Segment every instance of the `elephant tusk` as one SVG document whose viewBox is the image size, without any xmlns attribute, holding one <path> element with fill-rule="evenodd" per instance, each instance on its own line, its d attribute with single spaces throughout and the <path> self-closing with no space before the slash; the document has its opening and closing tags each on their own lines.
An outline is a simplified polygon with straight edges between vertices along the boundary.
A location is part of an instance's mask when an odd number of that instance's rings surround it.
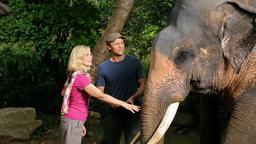
<svg viewBox="0 0 256 144">
<path fill-rule="evenodd" d="M 135 136 L 130 143 L 131 144 L 135 144 L 138 140 L 140 136 L 140 131 L 138 131 L 138 132 Z"/>
<path fill-rule="evenodd" d="M 169 105 L 163 118 L 160 124 L 155 132 L 147 144 L 154 144 L 158 143 L 168 129 L 174 118 L 176 114 L 179 104 L 179 102 L 175 102 L 177 103 L 173 103 Z"/>
</svg>

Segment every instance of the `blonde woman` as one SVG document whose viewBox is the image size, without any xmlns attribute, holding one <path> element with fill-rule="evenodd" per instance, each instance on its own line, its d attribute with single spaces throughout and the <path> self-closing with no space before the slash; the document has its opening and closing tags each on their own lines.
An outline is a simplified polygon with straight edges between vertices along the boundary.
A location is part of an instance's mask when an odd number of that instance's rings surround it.
<svg viewBox="0 0 256 144">
<path fill-rule="evenodd" d="M 81 144 L 82 137 L 86 134 L 86 130 L 84 126 L 84 122 L 86 121 L 88 115 L 89 109 L 89 102 L 90 96 L 92 96 L 115 107 L 122 107 L 134 113 L 139 111 L 140 107 L 135 105 L 129 104 L 123 101 L 117 99 L 109 95 L 105 94 L 92 84 L 90 76 L 88 72 L 92 64 L 92 57 L 91 52 L 89 47 L 80 45 L 73 48 L 69 58 L 68 65 L 68 70 L 70 74 L 67 79 L 64 87 L 62 91 L 62 95 L 64 96 L 61 110 L 62 114 L 61 119 L 61 132 L 62 144 Z"/>
</svg>

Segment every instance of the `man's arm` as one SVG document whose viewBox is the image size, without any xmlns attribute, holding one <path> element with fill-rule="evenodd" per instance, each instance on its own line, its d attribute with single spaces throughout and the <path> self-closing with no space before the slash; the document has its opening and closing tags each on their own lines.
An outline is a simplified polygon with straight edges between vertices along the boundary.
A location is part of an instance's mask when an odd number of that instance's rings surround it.
<svg viewBox="0 0 256 144">
<path fill-rule="evenodd" d="M 100 65 L 99 67 L 97 75 L 96 84 L 96 85 L 99 90 L 104 93 L 105 87 L 105 81 L 103 71 Z"/>
<path fill-rule="evenodd" d="M 134 104 L 135 100 L 136 100 L 143 95 L 145 87 L 146 79 L 144 78 L 142 78 L 138 80 L 139 87 L 135 93 L 129 98 L 126 100 L 127 103 Z"/>
</svg>

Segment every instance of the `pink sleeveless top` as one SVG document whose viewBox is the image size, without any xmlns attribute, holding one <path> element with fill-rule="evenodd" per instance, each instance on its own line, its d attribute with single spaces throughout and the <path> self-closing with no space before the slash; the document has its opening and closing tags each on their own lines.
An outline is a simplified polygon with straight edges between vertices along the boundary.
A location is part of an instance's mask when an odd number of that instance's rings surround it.
<svg viewBox="0 0 256 144">
<path fill-rule="evenodd" d="M 64 117 L 74 120 L 86 121 L 88 115 L 89 109 L 89 105 L 90 95 L 83 89 L 90 84 L 91 84 L 91 78 L 84 74 L 79 73 L 75 78 L 73 85 L 71 89 L 70 96 L 69 95 L 68 111 L 65 115 L 64 113 Z"/>
</svg>

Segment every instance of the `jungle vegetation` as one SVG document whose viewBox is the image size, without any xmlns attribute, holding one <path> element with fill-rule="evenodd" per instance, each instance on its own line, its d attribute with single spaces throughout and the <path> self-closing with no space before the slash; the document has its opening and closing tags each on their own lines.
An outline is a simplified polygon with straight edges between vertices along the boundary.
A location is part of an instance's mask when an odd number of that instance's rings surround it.
<svg viewBox="0 0 256 144">
<path fill-rule="evenodd" d="M 59 113 L 62 98 L 60 93 L 67 74 L 66 67 L 68 56 L 73 46 L 82 44 L 89 46 L 94 49 L 97 42 L 101 37 L 106 27 L 111 16 L 117 0 L 23 0 L 1 0 L 1 2 L 8 5 L 11 9 L 11 14 L 4 16 L 0 16 L 0 95 L 0 108 L 11 107 L 34 107 L 38 112 L 55 114 Z M 168 19 L 172 4 L 172 0 L 135 0 L 122 32 L 127 38 L 126 44 L 127 54 L 136 55 L 143 63 L 147 72 L 149 68 L 150 50 L 153 41 L 157 33 L 168 24 Z M 101 106 L 92 100 L 91 109 L 95 109 L 102 110 Z"/>
</svg>

